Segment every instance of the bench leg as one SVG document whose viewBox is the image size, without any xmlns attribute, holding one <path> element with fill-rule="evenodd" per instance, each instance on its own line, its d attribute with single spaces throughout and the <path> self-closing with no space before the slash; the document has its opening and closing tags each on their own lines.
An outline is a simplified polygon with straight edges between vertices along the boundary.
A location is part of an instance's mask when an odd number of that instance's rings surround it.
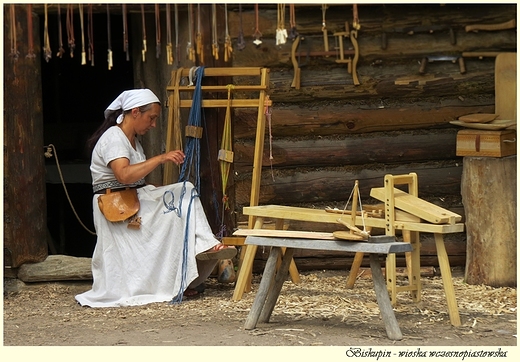
<svg viewBox="0 0 520 362">
<path fill-rule="evenodd" d="M 381 269 L 381 265 L 377 254 L 370 254 L 370 264 L 372 273 L 372 277 L 377 300 L 385 326 L 388 338 L 392 340 L 401 340 L 403 337 L 395 316 L 391 303 L 383 274 Z"/>
<path fill-rule="evenodd" d="M 293 260 L 294 248 L 287 248 L 283 256 L 281 264 L 276 274 L 274 283 L 269 291 L 264 307 L 260 315 L 259 322 L 262 323 L 267 323 L 269 320 L 278 298 L 284 282 L 287 278 L 289 267 L 294 262 Z"/>
<path fill-rule="evenodd" d="M 439 233 L 435 233 L 434 235 L 437 252 L 438 259 L 442 277 L 444 289 L 447 301 L 449 315 L 451 324 L 457 327 L 461 325 L 461 323 L 457 304 L 453 285 L 452 280 L 452 276 L 448 256 L 446 251 L 444 242 L 443 235 Z"/>
<path fill-rule="evenodd" d="M 347 282 L 347 286 L 346 284 L 347 289 L 352 289 L 354 286 L 364 255 L 365 254 L 362 252 L 356 252 L 355 255 L 350 271 L 349 276 Z"/>
<path fill-rule="evenodd" d="M 255 328 L 263 308 L 271 286 L 274 281 L 274 277 L 278 258 L 281 254 L 281 249 L 278 247 L 274 247 L 272 248 L 265 266 L 264 272 L 260 283 L 259 288 L 250 311 L 246 319 L 244 328 L 247 330 L 253 329 Z M 251 247 L 252 245 L 248 246 Z"/>
</svg>

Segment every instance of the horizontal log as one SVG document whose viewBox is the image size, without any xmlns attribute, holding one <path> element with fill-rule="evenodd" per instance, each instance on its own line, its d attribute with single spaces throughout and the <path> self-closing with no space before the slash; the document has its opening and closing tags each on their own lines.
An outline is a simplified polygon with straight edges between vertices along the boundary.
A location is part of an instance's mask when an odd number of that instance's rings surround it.
<svg viewBox="0 0 520 362">
<path fill-rule="evenodd" d="M 454 128 L 449 122 L 454 120 L 463 115 L 478 113 L 494 113 L 494 96 L 486 98 L 484 95 L 478 102 L 470 99 L 458 98 L 445 99 L 436 103 L 424 101 L 410 103 L 406 102 L 395 103 L 388 101 L 367 102 L 363 104 L 355 103 L 343 104 L 339 102 L 331 103 L 316 102 L 311 105 L 295 105 L 273 102 L 270 128 L 266 125 L 266 131 L 275 139 L 282 137 L 315 137 L 333 135 L 333 136 L 374 132 L 383 132 L 448 127 L 459 131 L 459 127 Z M 254 139 L 256 133 L 257 113 L 251 110 L 237 109 L 234 114 L 234 139 Z"/>
<path fill-rule="evenodd" d="M 385 174 L 399 175 L 414 172 L 418 174 L 419 197 L 442 197 L 460 194 L 460 183 L 462 171 L 462 161 L 451 161 L 440 163 L 422 163 L 401 165 L 393 167 L 388 166 L 377 168 L 373 166 L 369 168 L 320 169 L 290 170 L 283 171 L 273 170 L 265 170 L 262 174 L 259 204 L 268 204 L 291 205 L 300 203 L 329 202 L 347 202 L 355 181 L 359 180 L 359 191 L 362 198 L 366 198 L 372 187 L 382 187 Z M 235 180 L 235 194 L 237 207 L 249 205 L 251 185 L 251 178 L 243 177 Z"/>
<path fill-rule="evenodd" d="M 91 258 L 81 258 L 64 255 L 49 255 L 44 261 L 37 263 L 27 263 L 22 265 L 18 271 L 18 278 L 25 282 L 38 282 L 55 281 L 78 280 L 92 280 L 91 262 Z"/>
<path fill-rule="evenodd" d="M 458 128 L 440 130 L 374 133 L 333 137 L 322 137 L 315 139 L 286 138 L 278 139 L 274 138 L 271 144 L 264 146 L 263 166 L 278 168 L 314 167 L 328 167 L 352 165 L 364 165 L 370 163 L 390 164 L 433 161 L 439 161 L 456 158 L 456 139 Z M 250 172 L 253 164 L 253 158 L 255 150 L 255 142 L 251 140 L 244 140 L 234 143 L 234 170 L 239 173 Z"/>
</svg>

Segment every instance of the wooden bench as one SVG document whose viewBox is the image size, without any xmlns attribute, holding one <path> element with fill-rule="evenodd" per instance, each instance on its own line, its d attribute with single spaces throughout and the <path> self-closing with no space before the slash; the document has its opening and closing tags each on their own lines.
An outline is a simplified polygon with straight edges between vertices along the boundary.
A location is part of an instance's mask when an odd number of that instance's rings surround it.
<svg viewBox="0 0 520 362">
<path fill-rule="evenodd" d="M 410 243 L 393 241 L 389 242 L 359 242 L 339 240 L 307 239 L 272 237 L 247 236 L 245 245 L 270 246 L 271 250 L 268 257 L 259 287 L 249 314 L 245 322 L 245 330 L 254 329 L 259 321 L 266 324 L 269 320 L 285 280 L 287 279 L 289 269 L 295 248 L 321 250 L 354 252 L 366 253 L 370 255 L 370 264 L 376 297 L 385 326 L 388 338 L 392 340 L 402 340 L 402 334 L 394 314 L 379 260 L 379 255 L 409 252 L 413 249 Z M 282 260 L 277 269 L 278 259 Z"/>
</svg>

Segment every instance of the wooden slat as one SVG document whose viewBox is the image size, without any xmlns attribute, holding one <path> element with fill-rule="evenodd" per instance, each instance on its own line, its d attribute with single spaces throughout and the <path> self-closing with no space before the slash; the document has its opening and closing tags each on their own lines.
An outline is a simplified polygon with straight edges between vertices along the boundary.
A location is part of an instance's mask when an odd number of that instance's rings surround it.
<svg viewBox="0 0 520 362">
<path fill-rule="evenodd" d="M 259 103 L 259 99 L 231 99 L 230 103 L 230 107 L 235 108 L 251 108 L 258 107 Z M 202 108 L 208 108 L 227 107 L 229 102 L 227 99 L 207 99 L 202 101 Z M 192 106 L 192 100 L 180 100 L 180 107 L 184 108 Z"/>
<path fill-rule="evenodd" d="M 285 238 L 279 237 L 270 237 L 248 236 L 245 243 L 247 245 L 268 246 L 272 246 L 307 249 L 320 250 L 326 250 L 371 253 L 376 253 L 385 254 L 407 252 L 412 251 L 412 247 L 409 243 L 401 242 L 377 243 L 358 242 L 354 241 L 334 240 L 310 239 Z"/>
<path fill-rule="evenodd" d="M 394 198 L 396 207 L 419 217 L 429 222 L 436 224 L 441 224 L 445 223 L 453 224 L 461 221 L 461 216 L 457 214 L 431 203 L 409 194 L 394 187 Z M 375 198 L 381 201 L 385 201 L 385 192 L 384 188 L 372 188 L 371 191 L 370 196 Z"/>
<path fill-rule="evenodd" d="M 259 67 L 214 67 L 210 68 L 204 68 L 204 76 L 227 76 L 225 77 L 232 76 L 260 76 L 263 68 Z M 190 71 L 189 67 L 182 70 L 182 76 L 188 76 Z"/>
<path fill-rule="evenodd" d="M 320 239 L 334 240 L 335 239 L 332 233 L 324 232 L 301 231 L 285 230 L 258 229 L 257 229 L 239 229 L 232 234 L 235 236 L 255 236 L 276 237 L 297 238 Z"/>
<path fill-rule="evenodd" d="M 256 85 L 233 85 L 233 91 L 256 91 L 267 90 L 268 86 Z M 210 92 L 218 91 L 227 92 L 228 88 L 227 85 L 214 85 L 212 86 L 201 86 L 201 91 L 212 91 Z M 172 86 L 168 86 L 166 89 L 169 91 L 173 91 L 177 88 L 180 91 L 188 91 L 192 92 L 197 88 L 193 86 L 177 86 L 179 87 Z"/>
</svg>

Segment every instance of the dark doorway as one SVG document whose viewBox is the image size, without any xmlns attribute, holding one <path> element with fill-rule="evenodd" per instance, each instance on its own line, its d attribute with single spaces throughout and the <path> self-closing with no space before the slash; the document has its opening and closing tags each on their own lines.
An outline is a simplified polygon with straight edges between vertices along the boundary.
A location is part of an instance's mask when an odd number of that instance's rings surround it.
<svg viewBox="0 0 520 362">
<path fill-rule="evenodd" d="M 132 59 L 127 60 L 123 47 L 123 27 L 122 14 L 113 12 L 115 7 L 111 7 L 110 20 L 111 45 L 113 54 L 113 66 L 109 71 L 107 62 L 108 40 L 107 13 L 98 13 L 92 15 L 92 24 L 88 24 L 87 6 L 84 7 L 83 24 L 83 33 L 78 7 L 74 6 L 73 24 L 75 44 L 73 56 L 71 56 L 66 25 L 66 5 L 61 5 L 61 14 L 62 41 L 65 52 L 61 57 L 57 56 L 60 42 L 59 35 L 59 19 L 57 13 L 48 15 L 48 28 L 52 57 L 48 62 L 41 58 L 44 135 L 45 145 L 54 144 L 64 180 L 75 211 L 88 229 L 94 231 L 92 215 L 92 191 L 89 167 L 90 155 L 85 148 L 85 143 L 88 138 L 103 121 L 103 112 L 113 99 L 122 91 L 134 87 Z M 56 164 L 56 157 L 46 159 L 47 224 L 49 232 L 48 238 L 52 241 L 49 252 L 84 257 L 91 257 L 97 238 L 88 232 L 76 218 L 64 191 Z M 87 30 L 90 25 L 93 32 L 94 64 L 87 58 L 87 64 L 82 65 L 82 32 L 85 42 L 84 48 L 87 55 L 89 40 Z M 40 17 L 41 44 L 43 44 L 44 18 Z"/>
</svg>

